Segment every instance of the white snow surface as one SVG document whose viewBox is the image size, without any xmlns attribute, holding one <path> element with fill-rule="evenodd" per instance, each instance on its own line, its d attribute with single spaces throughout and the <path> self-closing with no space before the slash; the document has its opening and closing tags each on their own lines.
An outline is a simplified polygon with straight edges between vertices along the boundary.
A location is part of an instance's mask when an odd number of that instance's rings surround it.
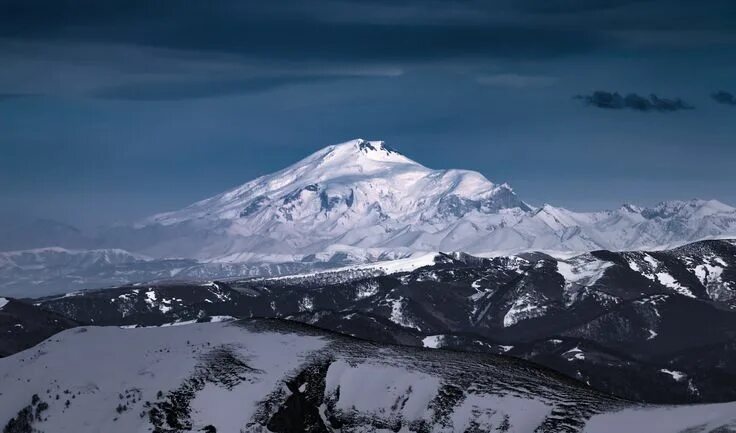
<svg viewBox="0 0 736 433">
<path fill-rule="evenodd" d="M 656 274 L 656 275 L 659 282 L 663 285 L 674 290 L 683 295 L 690 297 L 695 298 L 695 295 L 687 288 L 681 285 L 673 276 L 668 273 L 664 272 L 660 272 Z"/>
<path fill-rule="evenodd" d="M 591 391 L 566 383 L 558 383 L 543 370 L 528 375 L 528 367 L 515 366 L 507 360 L 480 364 L 454 353 L 387 346 L 362 346 L 355 342 L 338 342 L 328 336 L 284 330 L 254 330 L 230 323 L 207 323 L 182 326 L 129 329 L 113 327 L 90 327 L 69 329 L 28 350 L 0 359 L 0 423 L 4 424 L 30 403 L 35 393 L 50 406 L 33 425 L 36 430 L 58 433 L 145 433 L 152 428 L 144 402 L 160 403 L 198 374 L 209 371 L 213 374 L 196 388 L 189 403 L 191 427 L 184 431 L 200 431 L 210 423 L 220 432 L 267 432 L 253 420 L 265 399 L 277 405 L 293 393 L 285 385 L 310 362 L 330 351 L 331 360 L 326 372 L 324 398 L 337 413 L 355 414 L 363 419 L 400 420 L 405 427 L 413 422 L 429 421 L 432 432 L 443 433 L 462 431 L 474 426 L 483 431 L 495 431 L 498 426 L 508 422 L 509 432 L 532 433 L 545 421 L 559 417 L 559 412 L 596 396 Z M 697 426 L 706 426 L 710 429 L 736 424 L 736 403 L 666 407 L 642 407 L 602 406 L 603 413 L 592 416 L 582 430 L 591 433 L 630 431 L 673 433 Z M 470 366 L 472 385 L 462 390 L 465 396 L 450 410 L 446 423 L 433 423 L 435 401 L 449 377 L 462 377 Z M 215 368 L 206 366 L 213 352 L 224 350 L 238 362 L 224 361 Z M 233 375 L 223 368 L 233 365 L 247 366 L 230 385 L 218 381 Z M 532 387 L 518 386 L 528 380 L 538 380 Z M 310 392 L 304 382 L 298 392 Z M 123 411 L 115 410 L 123 403 L 127 406 Z"/>
<path fill-rule="evenodd" d="M 428 348 L 440 348 L 444 337 L 443 335 L 431 335 L 433 336 L 428 336 L 424 338 L 423 337 L 422 343 L 423 347 Z"/>
<path fill-rule="evenodd" d="M 9 300 L 5 298 L 0 297 L 0 310 L 6 305 L 9 303 Z"/>
<path fill-rule="evenodd" d="M 668 407 L 630 408 L 615 412 L 594 415 L 585 426 L 582 433 L 606 433 L 635 432 L 658 433 L 707 432 L 716 431 L 720 428 L 726 431 L 725 427 L 736 428 L 736 403 L 730 401 L 729 403 Z"/>
</svg>

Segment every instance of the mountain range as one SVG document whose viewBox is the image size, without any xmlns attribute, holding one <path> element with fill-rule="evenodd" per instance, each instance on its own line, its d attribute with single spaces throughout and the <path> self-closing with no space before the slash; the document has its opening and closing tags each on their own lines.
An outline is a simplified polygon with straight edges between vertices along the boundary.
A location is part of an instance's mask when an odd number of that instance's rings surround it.
<svg viewBox="0 0 736 433">
<path fill-rule="evenodd" d="M 292 276 L 207 282 L 154 282 L 78 292 L 32 300 L 10 299 L 0 311 L 0 356 L 30 347 L 62 329 L 83 325 L 149 327 L 261 317 L 287 319 L 381 343 L 508 355 L 533 361 L 601 390 L 634 401 L 653 403 L 696 403 L 736 401 L 736 240 L 700 241 L 670 250 L 615 252 L 602 250 L 563 259 L 536 252 L 485 259 L 461 253 L 428 255 L 420 258 Z"/>
<path fill-rule="evenodd" d="M 112 226 L 89 238 L 68 227 L 50 223 L 34 225 L 32 242 L 23 244 L 16 233 L 10 244 L 0 244 L 1 250 L 24 245 L 37 248 L 0 253 L 0 293 L 16 296 L 38 296 L 49 293 L 159 279 L 207 279 L 246 276 L 271 276 L 364 263 L 386 261 L 445 251 L 459 251 L 479 255 L 533 251 L 583 252 L 604 249 L 612 251 L 661 248 L 699 240 L 736 236 L 736 209 L 715 200 L 668 201 L 649 208 L 627 205 L 611 211 L 575 212 L 547 204 L 537 207 L 519 198 L 508 184 L 495 184 L 479 173 L 465 170 L 434 170 L 417 163 L 381 142 L 358 139 L 327 147 L 278 172 L 261 177 L 180 210 L 155 215 L 129 225 Z"/>
</svg>

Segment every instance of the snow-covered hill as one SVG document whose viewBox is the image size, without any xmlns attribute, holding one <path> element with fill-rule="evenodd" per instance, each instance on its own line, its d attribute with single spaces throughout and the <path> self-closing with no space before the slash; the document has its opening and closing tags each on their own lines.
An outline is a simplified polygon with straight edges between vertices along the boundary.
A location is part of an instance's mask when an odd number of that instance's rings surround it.
<svg viewBox="0 0 736 433">
<path fill-rule="evenodd" d="M 129 329 L 88 327 L 64 331 L 34 348 L 0 360 L 0 423 L 10 432 L 82 433 L 87 432 L 344 432 L 478 432 L 553 433 L 631 431 L 655 433 L 731 431 L 736 424 L 736 403 L 673 407 L 645 407 L 607 396 L 533 364 L 507 357 L 381 345 L 336 335 L 298 324 L 278 321 L 248 321 L 228 324 L 212 323 L 163 328 Z"/>
<path fill-rule="evenodd" d="M 75 293 L 32 301 L 37 307 L 83 324 L 129 326 L 154 326 L 203 320 L 209 317 L 284 317 L 373 341 L 507 354 L 532 360 L 586 382 L 600 390 L 636 400 L 660 403 L 721 402 L 736 399 L 736 242 L 712 239 L 665 251 L 595 252 L 561 260 L 539 252 L 487 259 L 457 253 L 391 263 L 392 267 L 378 265 L 285 277 L 214 282 L 149 283 Z M 663 373 L 676 370 L 677 377 Z"/>
<path fill-rule="evenodd" d="M 186 257 L 217 261 L 282 262 L 318 257 L 325 261 L 348 256 L 356 262 L 417 252 L 449 251 L 484 252 L 492 251 L 630 249 L 680 243 L 725 235 L 736 235 L 736 209 L 716 201 L 665 202 L 653 208 L 640 208 L 628 205 L 612 211 L 581 213 L 546 205 L 535 209 L 520 199 L 507 184 L 494 184 L 477 172 L 462 170 L 435 170 L 427 168 L 390 148 L 382 142 L 358 139 L 325 148 L 281 171 L 261 177 L 238 187 L 180 210 L 150 217 L 131 227 L 120 227 L 107 233 L 105 241 L 109 245 L 160 257 Z"/>
</svg>

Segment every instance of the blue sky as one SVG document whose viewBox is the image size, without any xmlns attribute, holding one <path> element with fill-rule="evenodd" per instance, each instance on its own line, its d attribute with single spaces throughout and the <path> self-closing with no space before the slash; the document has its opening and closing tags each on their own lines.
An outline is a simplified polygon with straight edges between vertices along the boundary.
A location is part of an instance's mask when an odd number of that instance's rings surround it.
<svg viewBox="0 0 736 433">
<path fill-rule="evenodd" d="M 136 219 L 157 212 L 177 208 L 285 166 L 324 146 L 353 138 L 382 139 L 410 157 L 432 168 L 466 168 L 480 171 L 493 181 L 510 183 L 524 200 L 584 210 L 614 207 L 626 201 L 648 205 L 664 199 L 713 198 L 736 205 L 736 120 L 736 106 L 710 97 L 716 91 L 736 92 L 736 7 L 729 1 L 590 0 L 448 1 L 443 2 L 343 0 L 304 2 L 231 2 L 109 1 L 103 2 L 0 1 L 0 194 L 0 217 L 46 217 L 86 227 Z M 629 104 L 605 109 L 594 92 L 634 94 L 648 105 Z M 685 108 L 664 109 L 660 98 L 683 101 Z"/>
</svg>

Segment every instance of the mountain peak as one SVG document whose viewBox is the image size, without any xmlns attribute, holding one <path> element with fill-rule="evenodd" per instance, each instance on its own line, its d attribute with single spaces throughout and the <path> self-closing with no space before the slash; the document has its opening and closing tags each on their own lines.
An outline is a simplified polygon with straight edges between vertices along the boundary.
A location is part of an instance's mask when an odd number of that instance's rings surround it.
<svg viewBox="0 0 736 433">
<path fill-rule="evenodd" d="M 364 153 L 377 152 L 383 152 L 389 155 L 393 153 L 399 153 L 386 145 L 384 141 L 370 141 L 361 139 L 357 139 L 356 145 L 360 151 Z"/>
<path fill-rule="evenodd" d="M 320 160 L 325 161 L 330 159 L 340 163 L 364 163 L 368 161 L 418 164 L 387 145 L 384 141 L 376 140 L 367 140 L 360 138 L 327 147 L 315 154 Z"/>
<path fill-rule="evenodd" d="M 643 208 L 637 205 L 630 203 L 625 203 L 621 205 L 620 210 L 624 212 L 637 214 L 642 212 Z"/>
</svg>

